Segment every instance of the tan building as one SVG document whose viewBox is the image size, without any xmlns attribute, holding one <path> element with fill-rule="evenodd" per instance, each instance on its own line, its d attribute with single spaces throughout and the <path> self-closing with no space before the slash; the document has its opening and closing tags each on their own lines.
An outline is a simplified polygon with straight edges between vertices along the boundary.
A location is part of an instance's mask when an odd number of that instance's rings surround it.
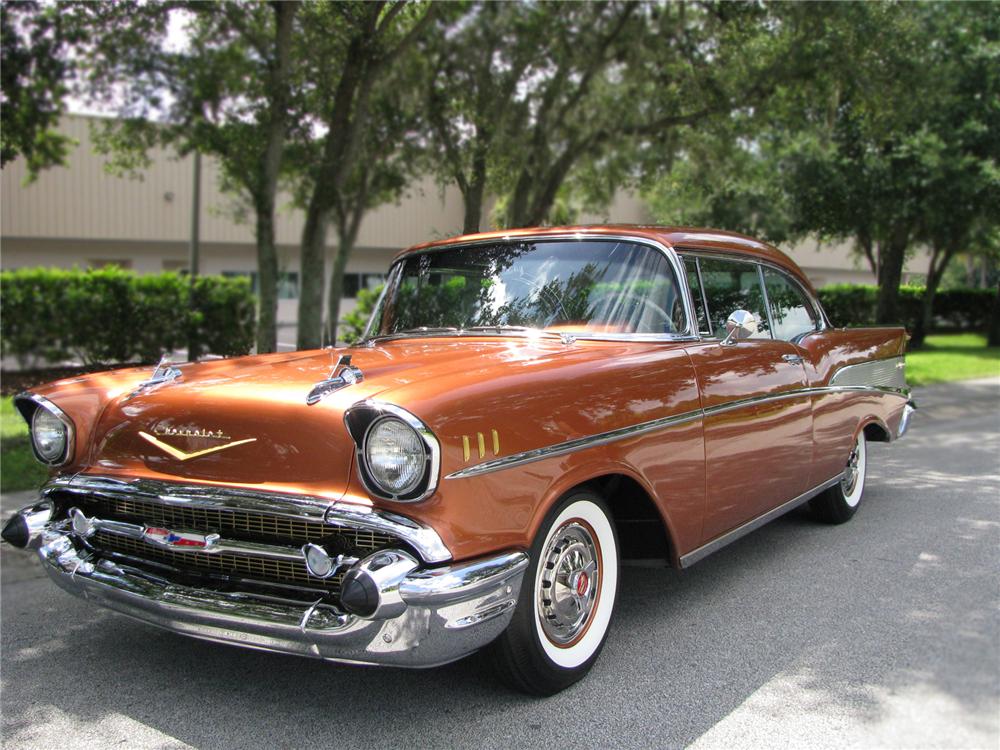
<svg viewBox="0 0 1000 750">
<path fill-rule="evenodd" d="M 24 162 L 17 160 L 3 169 L 0 191 L 0 264 L 5 268 L 40 266 L 97 267 L 113 263 L 143 273 L 187 268 L 193 185 L 193 156 L 181 159 L 166 151 L 152 152 L 152 164 L 138 179 L 113 176 L 104 171 L 104 158 L 92 152 L 88 117 L 68 116 L 62 129 L 80 144 L 71 153 L 66 167 L 45 170 L 34 183 L 26 184 Z M 462 198 L 455 187 L 442 189 L 429 178 L 416 182 L 398 204 L 384 206 L 368 215 L 362 224 L 357 246 L 347 268 L 345 312 L 353 308 L 352 294 L 362 285 L 377 284 L 395 252 L 410 244 L 460 233 L 462 225 Z M 251 214 L 233 196 L 219 192 L 217 166 L 211 158 L 202 160 L 201 272 L 207 274 L 255 274 L 256 260 Z M 279 305 L 280 339 L 287 347 L 294 342 L 299 278 L 298 243 L 302 227 L 302 212 L 292 209 L 286 195 L 279 202 L 277 236 L 283 280 Z M 873 283 L 872 274 L 853 257 L 848 246 L 821 247 L 814 242 L 788 249 L 817 285 L 845 282 Z M 642 201 L 623 193 L 604 214 L 582 217 L 584 221 L 647 222 L 651 219 Z M 917 258 L 907 271 L 921 274 L 925 264 Z"/>
</svg>

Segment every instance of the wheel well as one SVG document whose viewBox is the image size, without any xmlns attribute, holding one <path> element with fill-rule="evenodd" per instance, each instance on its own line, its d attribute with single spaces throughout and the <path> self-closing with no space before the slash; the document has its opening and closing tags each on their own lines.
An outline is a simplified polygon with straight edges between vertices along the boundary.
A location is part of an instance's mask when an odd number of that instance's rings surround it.
<svg viewBox="0 0 1000 750">
<path fill-rule="evenodd" d="M 866 440 L 873 442 L 890 442 L 891 437 L 887 429 L 877 422 L 869 422 L 863 429 Z"/>
<path fill-rule="evenodd" d="M 673 544 L 665 523 L 653 499 L 637 481 L 627 475 L 613 474 L 592 480 L 608 503 L 612 513 L 618 535 L 621 556 L 623 560 L 665 560 L 672 565 L 675 558 Z"/>
</svg>

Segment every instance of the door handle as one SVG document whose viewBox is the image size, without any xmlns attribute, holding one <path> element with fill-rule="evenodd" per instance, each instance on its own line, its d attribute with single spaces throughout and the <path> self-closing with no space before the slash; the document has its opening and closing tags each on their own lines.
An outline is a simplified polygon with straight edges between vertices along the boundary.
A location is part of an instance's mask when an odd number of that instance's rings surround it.
<svg viewBox="0 0 1000 750">
<path fill-rule="evenodd" d="M 782 359 L 787 362 L 793 364 L 800 364 L 803 362 L 803 358 L 797 354 L 782 354 Z"/>
</svg>

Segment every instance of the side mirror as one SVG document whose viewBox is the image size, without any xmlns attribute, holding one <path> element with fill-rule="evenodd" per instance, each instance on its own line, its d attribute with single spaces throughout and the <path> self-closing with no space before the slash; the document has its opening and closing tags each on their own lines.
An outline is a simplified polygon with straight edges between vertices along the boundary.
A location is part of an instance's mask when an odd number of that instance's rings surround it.
<svg viewBox="0 0 1000 750">
<path fill-rule="evenodd" d="M 722 341 L 722 345 L 734 345 L 737 341 L 748 338 L 757 333 L 758 329 L 758 321 L 755 315 L 748 311 L 740 309 L 732 313 L 728 318 L 726 323 L 727 337 Z"/>
</svg>

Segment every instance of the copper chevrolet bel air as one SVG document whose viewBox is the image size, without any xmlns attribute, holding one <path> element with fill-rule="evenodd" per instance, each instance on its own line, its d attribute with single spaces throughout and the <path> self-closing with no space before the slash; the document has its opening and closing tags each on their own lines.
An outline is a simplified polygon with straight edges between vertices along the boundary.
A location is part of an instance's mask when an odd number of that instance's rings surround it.
<svg viewBox="0 0 1000 750">
<path fill-rule="evenodd" d="M 36 503 L 16 514 L 3 529 L 4 540 L 36 551 L 45 570 L 65 590 L 137 619 L 197 638 L 341 662 L 416 667 L 441 665 L 486 647 L 506 683 L 535 694 L 552 694 L 582 678 L 598 658 L 609 629 L 625 563 L 654 560 L 684 569 L 770 520 L 806 502 L 820 522 L 843 523 L 857 512 L 864 492 L 868 441 L 891 441 L 905 433 L 913 410 L 904 375 L 905 330 L 898 328 L 832 328 L 803 272 L 780 251 L 747 237 L 710 230 L 641 226 L 596 226 L 487 233 L 416 246 L 396 257 L 364 338 L 352 347 L 120 370 L 59 381 L 16 397 L 16 406 L 31 426 L 34 453 L 54 472 Z"/>
</svg>

